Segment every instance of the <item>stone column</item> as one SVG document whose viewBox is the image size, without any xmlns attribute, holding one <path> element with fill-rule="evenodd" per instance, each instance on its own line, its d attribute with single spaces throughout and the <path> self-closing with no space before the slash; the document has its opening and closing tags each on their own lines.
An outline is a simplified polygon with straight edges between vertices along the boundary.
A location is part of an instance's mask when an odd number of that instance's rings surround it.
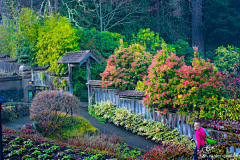
<svg viewBox="0 0 240 160">
<path fill-rule="evenodd" d="M 31 80 L 31 67 L 25 64 L 24 64 L 20 66 L 19 69 L 20 74 L 22 77 L 22 84 L 24 96 L 24 101 L 25 103 L 29 102 L 28 83 L 28 82 L 26 81 Z"/>
</svg>

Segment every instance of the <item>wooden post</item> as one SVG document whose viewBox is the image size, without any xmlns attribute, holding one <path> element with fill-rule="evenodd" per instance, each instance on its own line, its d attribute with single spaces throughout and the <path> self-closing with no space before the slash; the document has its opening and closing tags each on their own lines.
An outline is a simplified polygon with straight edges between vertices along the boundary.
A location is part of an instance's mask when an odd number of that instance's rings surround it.
<svg viewBox="0 0 240 160">
<path fill-rule="evenodd" d="M 70 90 L 69 89 L 70 93 L 71 94 L 73 95 L 73 89 L 72 76 L 72 68 L 69 63 L 68 65 L 69 79 L 69 84 L 70 84 L 69 88 Z"/>
<path fill-rule="evenodd" d="M 91 80 L 91 76 L 90 65 L 90 58 L 88 58 L 87 61 L 87 83 L 89 83 L 89 80 Z M 90 89 L 88 84 L 88 94 L 89 96 L 90 94 Z M 90 101 L 90 98 L 89 99 Z"/>
<path fill-rule="evenodd" d="M 4 158 L 3 155 L 3 151 L 2 138 L 2 126 L 1 113 L 2 107 L 2 103 L 0 103 L 0 130 L 1 128 L 0 135 L 0 150 L 1 154 L 0 152 L 1 155 L 0 156 L 1 160 L 5 159 Z"/>
</svg>

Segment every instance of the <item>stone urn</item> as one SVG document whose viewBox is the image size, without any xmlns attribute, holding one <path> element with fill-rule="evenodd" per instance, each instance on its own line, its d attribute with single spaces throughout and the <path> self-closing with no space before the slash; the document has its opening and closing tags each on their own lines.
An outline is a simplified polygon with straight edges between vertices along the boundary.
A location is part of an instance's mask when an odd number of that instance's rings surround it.
<svg viewBox="0 0 240 160">
<path fill-rule="evenodd" d="M 21 57 L 20 56 L 20 60 L 22 64 L 19 68 L 19 71 L 20 75 L 29 75 L 30 74 L 31 76 L 31 67 L 28 65 L 27 64 L 29 57 L 25 56 Z"/>
</svg>

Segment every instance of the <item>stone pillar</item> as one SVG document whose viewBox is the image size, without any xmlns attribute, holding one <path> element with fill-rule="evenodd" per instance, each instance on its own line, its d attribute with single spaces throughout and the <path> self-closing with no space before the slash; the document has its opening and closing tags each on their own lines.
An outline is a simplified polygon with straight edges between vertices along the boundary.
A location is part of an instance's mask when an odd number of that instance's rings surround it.
<svg viewBox="0 0 240 160">
<path fill-rule="evenodd" d="M 24 64 L 20 66 L 19 69 L 20 74 L 22 77 L 22 84 L 24 96 L 24 102 L 27 103 L 29 102 L 29 97 L 28 86 L 28 82 L 26 81 L 31 80 L 31 67 L 25 64 Z"/>
</svg>

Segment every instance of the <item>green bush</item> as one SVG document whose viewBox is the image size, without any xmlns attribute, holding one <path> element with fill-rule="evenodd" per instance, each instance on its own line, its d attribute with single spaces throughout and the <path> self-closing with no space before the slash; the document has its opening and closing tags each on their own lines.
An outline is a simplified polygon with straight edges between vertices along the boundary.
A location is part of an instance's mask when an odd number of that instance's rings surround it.
<svg viewBox="0 0 240 160">
<path fill-rule="evenodd" d="M 239 70 L 240 62 L 240 52 L 239 48 L 233 47 L 235 46 L 230 46 L 226 47 L 220 46 L 222 47 L 219 47 L 215 50 L 216 56 L 214 59 L 214 63 L 216 67 L 217 67 L 219 71 L 222 71 L 226 73 L 234 73 L 234 70 Z M 236 69 L 235 67 L 237 63 L 238 65 L 238 67 Z"/>
<path fill-rule="evenodd" d="M 113 33 L 108 31 L 102 32 L 99 31 L 94 28 L 90 30 L 86 29 L 80 30 L 79 29 L 77 35 L 82 38 L 78 39 L 79 46 L 81 49 L 82 50 L 90 50 L 97 56 L 104 59 L 105 58 L 107 58 L 114 53 L 114 51 L 120 44 L 120 39 L 124 39 L 124 36 L 117 33 Z"/>
<path fill-rule="evenodd" d="M 62 128 L 54 131 L 54 133 L 48 138 L 58 138 L 67 139 L 76 138 L 79 136 L 81 136 L 87 133 L 99 132 L 99 130 L 97 128 L 93 127 L 91 123 L 85 119 L 81 117 L 73 115 L 72 117 L 69 115 L 68 114 L 65 120 L 65 123 L 60 127 Z M 60 119 L 64 117 L 66 115 L 65 113 L 61 113 L 59 116 Z"/>
<path fill-rule="evenodd" d="M 26 103 L 16 102 L 7 102 L 9 103 L 4 103 L 2 106 L 2 110 L 1 114 L 2 118 L 2 123 L 5 123 L 13 121 L 24 116 L 26 116 L 30 115 L 30 104 Z"/>
<path fill-rule="evenodd" d="M 140 29 L 137 35 L 133 34 L 131 42 L 131 44 L 139 44 L 145 47 L 147 52 L 149 52 L 154 55 L 157 53 L 157 50 L 161 49 L 161 44 L 162 40 L 159 39 L 159 34 L 154 32 L 155 31 L 150 31 L 150 29 L 148 28 L 146 29 Z"/>
<path fill-rule="evenodd" d="M 109 31 L 103 32 L 98 31 L 94 28 L 90 30 L 86 29 L 80 30 L 78 30 L 77 34 L 80 38 L 81 37 L 78 41 L 80 49 L 83 50 L 92 50 L 90 51 L 98 57 L 98 58 L 102 60 L 101 64 L 100 65 L 96 62 L 95 61 L 91 61 L 91 79 L 96 80 L 100 80 L 102 79 L 100 75 L 105 69 L 107 64 L 106 60 L 110 55 L 114 54 L 114 50 L 119 47 L 120 43 L 120 39 L 122 39 L 125 37 L 117 33 L 107 32 Z M 74 95 L 81 99 L 87 99 L 88 94 L 87 87 L 86 82 L 87 84 L 87 74 L 86 67 L 80 66 L 82 67 L 74 67 L 73 70 L 73 77 Z"/>
<path fill-rule="evenodd" d="M 194 58 L 194 52 L 193 48 L 189 45 L 189 43 L 181 39 L 178 39 L 173 45 L 172 43 L 172 47 L 175 49 L 176 53 L 176 57 L 177 56 L 179 57 L 184 56 L 184 60 L 186 64 L 187 66 L 188 64 L 188 66 L 192 64 L 192 61 L 191 63 L 193 56 Z"/>
<path fill-rule="evenodd" d="M 71 51 L 78 51 L 79 47 L 77 41 L 80 37 L 79 38 L 76 34 L 77 30 L 72 27 L 71 24 L 66 17 L 63 17 L 58 14 L 54 14 L 52 13 L 49 17 L 45 17 L 45 19 L 43 22 L 43 26 L 39 28 L 38 33 L 38 40 L 35 47 L 36 47 L 36 56 L 37 64 L 40 65 L 50 65 L 50 68 L 47 70 L 50 70 L 57 73 L 57 74 L 61 73 L 62 75 L 67 69 L 67 64 L 58 64 L 57 61 L 61 59 L 62 56 Z"/>
</svg>

